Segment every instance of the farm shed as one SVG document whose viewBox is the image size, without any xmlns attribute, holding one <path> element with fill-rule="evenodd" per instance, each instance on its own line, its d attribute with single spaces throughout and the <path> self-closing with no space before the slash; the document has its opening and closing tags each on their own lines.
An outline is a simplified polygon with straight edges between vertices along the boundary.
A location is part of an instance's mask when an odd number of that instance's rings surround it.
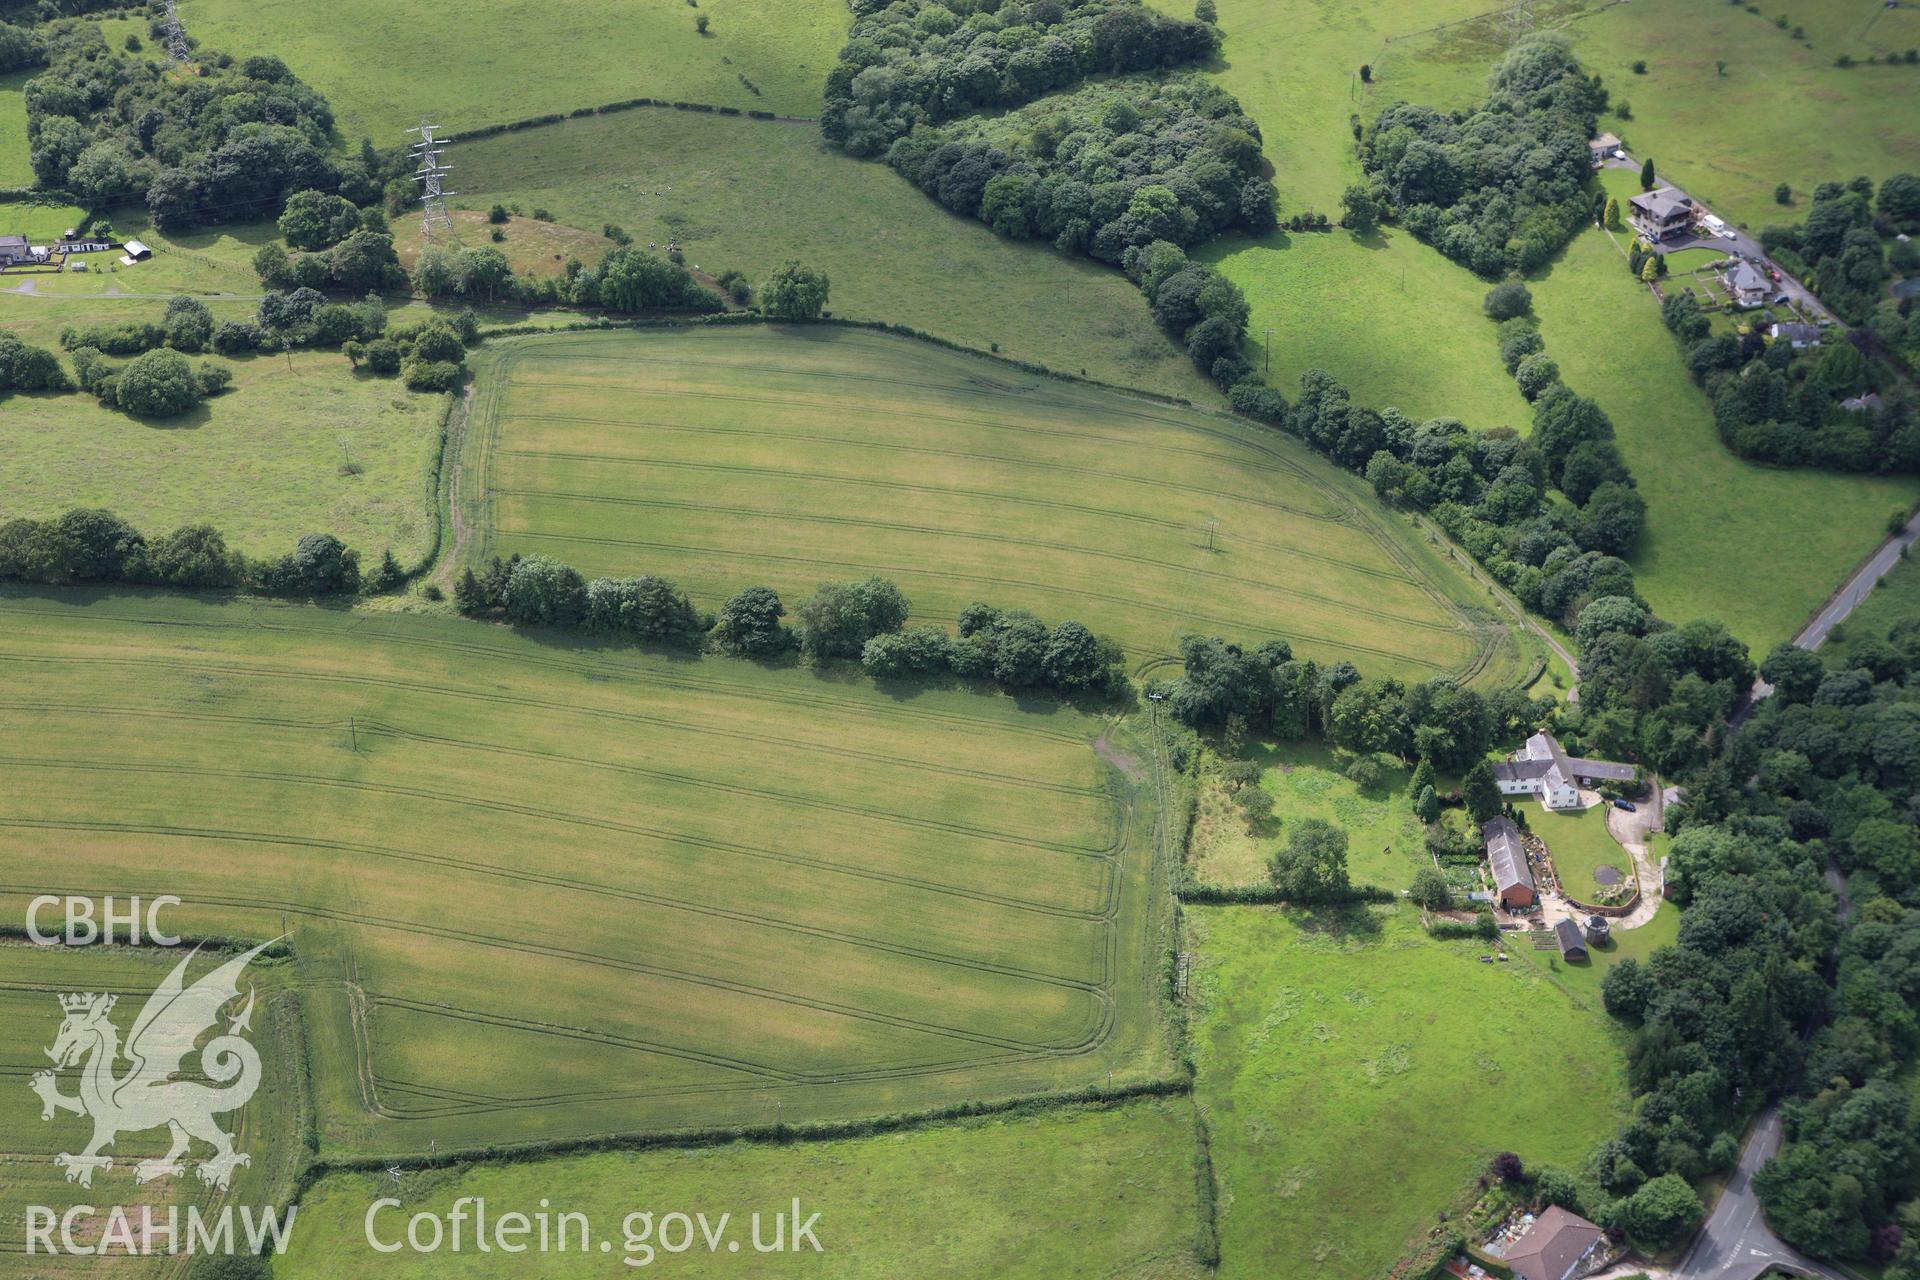
<svg viewBox="0 0 1920 1280">
<path fill-rule="evenodd" d="M 1585 1270 L 1603 1245 L 1605 1237 L 1603 1230 L 1586 1219 L 1559 1206 L 1552 1206 L 1539 1215 L 1531 1228 L 1507 1250 L 1504 1260 L 1520 1280 L 1567 1280 Z"/>
<path fill-rule="evenodd" d="M 152 256 L 152 250 L 141 242 L 137 240 L 127 240 L 123 246 L 126 257 L 133 261 L 142 261 Z"/>
<path fill-rule="evenodd" d="M 1585 962 L 1589 957 L 1587 946 L 1579 925 L 1572 918 L 1563 918 L 1554 927 L 1557 943 L 1562 957 L 1570 961 Z"/>
<path fill-rule="evenodd" d="M 1496 886 L 1496 900 L 1507 909 L 1529 906 L 1535 901 L 1534 883 L 1518 829 L 1510 819 L 1499 815 L 1483 824 L 1482 830 L 1489 864 Z"/>
</svg>

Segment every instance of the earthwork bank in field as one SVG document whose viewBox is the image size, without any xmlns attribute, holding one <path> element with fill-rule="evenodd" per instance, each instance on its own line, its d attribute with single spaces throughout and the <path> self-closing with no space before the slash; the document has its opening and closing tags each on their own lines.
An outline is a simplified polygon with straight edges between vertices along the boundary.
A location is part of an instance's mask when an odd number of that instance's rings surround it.
<svg viewBox="0 0 1920 1280">
<path fill-rule="evenodd" d="M 1280 636 L 1322 660 L 1349 658 L 1374 671 L 1512 679 L 1520 669 L 1515 642 L 1465 593 L 1471 590 L 1364 493 L 1289 438 L 1251 424 L 1051 379 L 901 338 L 856 330 L 752 326 L 687 331 L 560 335 L 493 344 L 482 358 L 464 468 L 487 485 L 469 512 L 486 554 L 543 552 L 594 574 L 656 573 L 678 581 L 709 609 L 746 585 L 770 585 L 795 602 L 821 581 L 883 575 L 902 586 L 918 620 L 950 624 L 970 601 L 1030 609 L 1049 622 L 1072 618 L 1120 640 L 1135 662 L 1173 653 L 1182 634 L 1198 630 L 1249 641 Z"/>
</svg>

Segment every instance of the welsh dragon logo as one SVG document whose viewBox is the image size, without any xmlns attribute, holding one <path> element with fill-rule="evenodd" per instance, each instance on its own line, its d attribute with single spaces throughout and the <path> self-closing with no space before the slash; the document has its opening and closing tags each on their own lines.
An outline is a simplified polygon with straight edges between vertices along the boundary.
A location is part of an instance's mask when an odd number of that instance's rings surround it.
<svg viewBox="0 0 1920 1280">
<path fill-rule="evenodd" d="M 28 1082 L 43 1103 L 42 1120 L 51 1120 L 57 1110 L 92 1118 L 93 1137 L 82 1152 L 56 1154 L 54 1163 L 65 1170 L 67 1180 L 90 1188 L 95 1170 L 111 1169 L 112 1157 L 100 1153 L 121 1135 L 165 1126 L 171 1133 L 171 1149 L 162 1157 L 139 1161 L 134 1172 L 139 1183 L 182 1174 L 193 1138 L 215 1149 L 195 1170 L 202 1182 L 225 1190 L 237 1167 L 251 1163 L 249 1156 L 234 1149 L 233 1138 L 216 1124 L 213 1116 L 243 1107 L 261 1083 L 261 1062 L 255 1047 L 247 1040 L 255 993 L 249 989 L 244 1007 L 197 1052 L 202 1073 L 213 1085 L 177 1078 L 201 1034 L 222 1022 L 222 1010 L 239 997 L 238 976 L 269 942 L 235 957 L 187 987 L 183 977 L 198 948 L 181 960 L 142 1007 L 123 1046 L 118 1028 L 108 1019 L 118 997 L 92 993 L 59 996 L 64 1017 L 53 1045 L 46 1051 L 56 1068 L 35 1073 Z M 58 1093 L 58 1072 L 78 1066 L 78 1096 Z M 131 1069 L 116 1072 L 123 1056 Z"/>
</svg>

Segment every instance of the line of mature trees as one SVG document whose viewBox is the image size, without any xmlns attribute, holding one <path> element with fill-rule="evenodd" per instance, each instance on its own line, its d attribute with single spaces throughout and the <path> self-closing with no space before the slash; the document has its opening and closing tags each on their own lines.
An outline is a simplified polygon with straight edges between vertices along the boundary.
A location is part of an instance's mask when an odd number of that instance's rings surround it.
<svg viewBox="0 0 1920 1280">
<path fill-rule="evenodd" d="M 1286 641 L 1268 640 L 1250 648 L 1212 636 L 1188 635 L 1181 640 L 1182 677 L 1150 686 L 1149 693 L 1164 695 L 1169 712 L 1181 723 L 1198 730 L 1223 730 L 1235 738 L 1254 731 L 1290 741 L 1316 737 L 1362 756 L 1381 755 L 1428 761 L 1435 768 L 1458 772 L 1485 756 L 1496 744 L 1536 725 L 1551 706 L 1551 698 L 1530 698 L 1523 689 L 1511 688 L 1483 694 L 1448 677 L 1414 684 L 1390 677 L 1365 678 L 1350 661 L 1323 664 L 1295 657 Z"/>
<path fill-rule="evenodd" d="M 292 551 L 278 558 L 255 560 L 229 548 L 219 530 L 208 524 L 187 525 L 151 539 L 110 511 L 77 507 L 47 520 L 19 518 L 0 524 L 0 580 L 59 586 L 95 583 L 123 583 L 197 590 L 244 589 L 269 594 L 305 597 L 351 594 L 363 588 L 379 589 L 400 579 L 401 571 L 388 551 L 380 567 L 363 582 L 357 554 L 329 533 L 303 535 Z"/>
<path fill-rule="evenodd" d="M 1593 214 L 1589 139 L 1608 96 L 1598 76 L 1587 77 L 1560 37 L 1536 36 L 1517 43 L 1490 74 L 1488 98 L 1474 110 L 1448 113 L 1403 102 L 1386 107 L 1362 132 L 1359 152 L 1370 182 L 1361 194 L 1365 208 L 1386 210 L 1416 236 L 1475 272 L 1491 279 L 1509 271 L 1528 272 L 1544 265 Z"/>
<path fill-rule="evenodd" d="M 1380 411 L 1352 404 L 1345 386 L 1324 371 L 1310 370 L 1302 375 L 1299 400 L 1291 405 L 1275 389 L 1247 381 L 1234 386 L 1228 396 L 1237 411 L 1298 436 L 1341 466 L 1365 475 L 1381 499 L 1425 510 L 1531 609 L 1569 626 L 1589 601 L 1606 595 L 1639 599 L 1626 557 L 1635 549 L 1644 525 L 1644 505 L 1615 446 L 1611 421 L 1598 405 L 1555 381 L 1534 401 L 1534 432 L 1526 438 L 1506 427 L 1474 431 L 1452 417 L 1417 423 L 1393 407 Z M 1566 497 L 1564 504 L 1550 499 L 1554 489 Z"/>
<path fill-rule="evenodd" d="M 1027 611 L 972 603 L 957 618 L 957 636 L 937 626 L 907 627 L 911 604 L 894 583 L 878 576 L 855 582 L 825 582 L 794 608 L 790 625 L 786 605 L 771 587 L 751 586 L 731 596 L 715 615 L 702 613 L 678 585 L 657 576 L 591 579 L 549 556 L 492 558 L 481 572 L 464 571 L 454 590 L 456 605 L 469 616 L 498 616 L 517 624 L 582 629 L 760 659 L 778 658 L 794 652 L 813 663 L 856 662 L 876 678 L 989 680 L 1011 691 L 1049 691 L 1068 696 L 1084 693 L 1117 696 L 1127 689 L 1124 655 L 1117 643 L 1068 620 L 1051 627 Z"/>
</svg>

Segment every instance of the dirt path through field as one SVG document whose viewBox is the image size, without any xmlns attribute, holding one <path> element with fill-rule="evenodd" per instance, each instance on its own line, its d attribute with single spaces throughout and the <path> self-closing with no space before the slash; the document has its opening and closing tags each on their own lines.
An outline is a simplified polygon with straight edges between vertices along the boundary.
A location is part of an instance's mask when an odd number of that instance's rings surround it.
<svg viewBox="0 0 1920 1280">
<path fill-rule="evenodd" d="M 470 379 L 463 391 L 457 410 L 457 423 L 450 422 L 445 448 L 447 475 L 445 499 L 448 523 L 447 537 L 438 563 L 428 577 L 451 594 L 458 566 L 465 564 L 472 531 L 461 510 L 461 491 L 465 467 L 465 435 L 471 420 L 474 398 L 474 384 Z"/>
</svg>

